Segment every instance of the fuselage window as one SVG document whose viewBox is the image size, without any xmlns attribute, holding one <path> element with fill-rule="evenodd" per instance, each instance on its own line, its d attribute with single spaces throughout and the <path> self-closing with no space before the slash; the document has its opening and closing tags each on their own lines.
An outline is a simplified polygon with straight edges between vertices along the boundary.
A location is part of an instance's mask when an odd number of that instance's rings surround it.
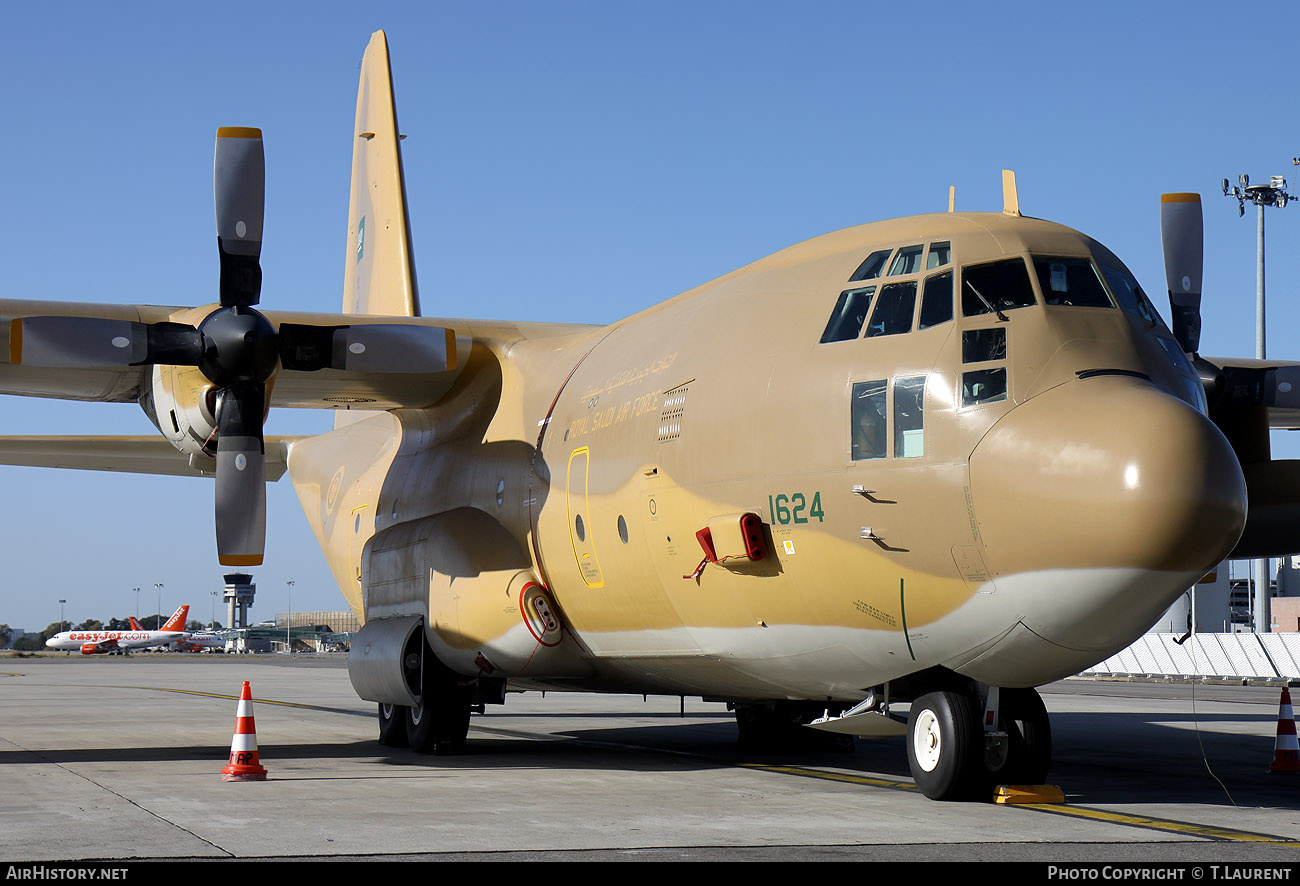
<svg viewBox="0 0 1300 886">
<path fill-rule="evenodd" d="M 898 276 L 918 273 L 921 269 L 921 261 L 923 249 L 922 245 L 901 247 L 890 266 L 887 276 Z"/>
<path fill-rule="evenodd" d="M 1089 259 L 1033 257 L 1033 262 L 1045 303 L 1051 305 L 1090 307 L 1114 307 L 1113 303 L 1103 287 L 1093 263 Z"/>
<path fill-rule="evenodd" d="M 1006 368 L 994 368 L 967 372 L 962 374 L 962 406 L 968 406 L 980 403 L 1005 400 L 1007 391 Z"/>
<path fill-rule="evenodd" d="M 908 333 L 911 329 L 916 297 L 917 285 L 916 280 L 883 285 L 866 331 L 866 337 Z"/>
<path fill-rule="evenodd" d="M 851 416 L 851 452 L 853 460 L 884 458 L 886 454 L 887 438 L 886 415 L 886 379 L 854 383 L 852 387 Z"/>
<path fill-rule="evenodd" d="M 849 279 L 850 283 L 879 277 L 891 252 L 887 249 L 874 252 L 867 257 Z"/>
<path fill-rule="evenodd" d="M 926 265 L 927 270 L 938 268 L 951 262 L 951 250 L 949 241 L 938 241 L 930 244 Z"/>
<path fill-rule="evenodd" d="M 962 363 L 974 363 L 1006 359 L 1006 327 L 999 326 L 994 328 L 964 330 L 962 334 Z"/>
<path fill-rule="evenodd" d="M 925 382 L 925 376 L 895 379 L 893 400 L 894 436 L 894 456 L 904 458 L 924 456 L 923 407 Z"/>
<path fill-rule="evenodd" d="M 1024 259 L 1012 258 L 988 263 L 962 267 L 962 292 L 961 299 L 963 316 L 971 316 L 1035 305 L 1035 301 Z"/>
<path fill-rule="evenodd" d="M 948 271 L 927 277 L 924 282 L 918 329 L 924 329 L 953 320 L 953 271 Z"/>
<path fill-rule="evenodd" d="M 861 331 L 869 309 L 871 298 L 875 291 L 875 286 L 860 288 L 841 292 L 821 339 L 821 343 L 836 342 L 856 339 Z"/>
</svg>

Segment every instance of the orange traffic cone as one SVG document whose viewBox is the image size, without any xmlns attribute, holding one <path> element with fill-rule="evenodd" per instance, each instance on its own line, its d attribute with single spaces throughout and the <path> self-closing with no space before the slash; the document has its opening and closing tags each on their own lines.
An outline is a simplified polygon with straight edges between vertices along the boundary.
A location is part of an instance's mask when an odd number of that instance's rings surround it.
<svg viewBox="0 0 1300 886">
<path fill-rule="evenodd" d="M 1275 752 L 1274 759 L 1269 768 L 1269 772 L 1300 772 L 1300 746 L 1297 742 L 1297 735 L 1291 700 L 1288 687 L 1283 687 L 1280 702 L 1280 709 L 1275 742 Z"/>
<path fill-rule="evenodd" d="M 221 771 L 223 781 L 242 781 L 267 780 L 267 770 L 260 765 L 253 712 L 250 685 L 246 680 L 242 686 L 228 765 Z"/>
</svg>

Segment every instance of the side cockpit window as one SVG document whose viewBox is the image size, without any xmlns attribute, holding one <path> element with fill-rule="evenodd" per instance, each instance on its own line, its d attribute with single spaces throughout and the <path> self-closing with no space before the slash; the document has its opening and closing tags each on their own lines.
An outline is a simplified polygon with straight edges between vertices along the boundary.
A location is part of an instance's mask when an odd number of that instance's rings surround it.
<svg viewBox="0 0 1300 886">
<path fill-rule="evenodd" d="M 1111 267 L 1103 264 L 1102 271 L 1122 309 L 1131 314 L 1137 315 L 1151 325 L 1165 328 L 1163 321 L 1133 276 L 1125 270 Z"/>
<path fill-rule="evenodd" d="M 1114 307 L 1113 303 L 1102 285 L 1095 266 L 1090 260 L 1081 258 L 1051 258 L 1034 256 L 1033 261 L 1034 267 L 1045 302 L 1049 305 L 1085 307 Z"/>
<path fill-rule="evenodd" d="M 870 306 L 871 299 L 877 287 L 871 286 L 845 291 L 841 293 L 821 339 L 821 343 L 855 340 L 860 334 Z"/>
<path fill-rule="evenodd" d="M 962 267 L 962 285 L 961 300 L 963 317 L 1009 310 L 1036 304 L 1025 263 L 1021 257 Z"/>
</svg>

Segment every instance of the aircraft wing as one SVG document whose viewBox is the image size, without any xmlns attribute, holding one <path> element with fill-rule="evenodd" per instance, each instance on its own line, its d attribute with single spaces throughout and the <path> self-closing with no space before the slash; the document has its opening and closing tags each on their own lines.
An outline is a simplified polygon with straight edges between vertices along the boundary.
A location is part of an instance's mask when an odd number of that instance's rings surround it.
<svg viewBox="0 0 1300 886">
<path fill-rule="evenodd" d="M 1212 402 L 1217 399 L 1233 404 L 1264 406 L 1268 412 L 1268 426 L 1275 429 L 1300 429 L 1300 362 L 1258 359 L 1205 357 L 1204 359 L 1219 369 L 1223 377 L 1223 389 L 1211 398 Z"/>
<path fill-rule="evenodd" d="M 355 405 L 368 409 L 419 408 L 434 404 L 451 386 L 458 374 L 458 354 L 468 354 L 472 339 L 427 318 L 284 311 L 264 313 L 284 341 L 291 341 L 300 365 L 330 364 L 309 370 L 291 368 L 295 361 L 286 349 L 269 391 L 272 406 L 327 408 Z M 29 300 L 0 300 L 0 394 L 106 402 L 134 402 L 146 388 L 152 367 L 143 362 L 145 354 L 136 354 L 157 324 L 170 324 L 175 328 L 196 327 L 212 310 L 150 305 L 120 305 Z M 394 354 L 420 354 L 421 360 L 399 363 L 390 358 Z M 72 352 L 67 349 L 69 339 L 81 345 Z M 109 342 L 124 342 L 117 353 Z"/>
<path fill-rule="evenodd" d="M 192 466 L 188 457 L 176 449 L 164 438 L 155 436 L 0 436 L 0 464 L 23 466 L 64 468 L 180 476 L 212 476 L 211 471 Z M 298 437 L 272 437 L 265 438 L 265 480 L 277 481 L 286 470 L 289 448 Z"/>
</svg>

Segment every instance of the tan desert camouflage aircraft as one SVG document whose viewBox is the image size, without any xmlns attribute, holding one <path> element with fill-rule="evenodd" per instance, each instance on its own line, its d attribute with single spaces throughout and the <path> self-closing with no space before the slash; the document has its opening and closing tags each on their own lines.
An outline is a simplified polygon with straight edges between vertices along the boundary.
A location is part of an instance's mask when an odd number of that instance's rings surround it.
<svg viewBox="0 0 1300 886">
<path fill-rule="evenodd" d="M 908 735 L 909 765 L 922 792 L 933 798 L 987 797 L 993 783 L 1041 783 L 1050 761 L 1050 721 L 1034 687 L 1079 671 L 1127 645 L 1222 558 L 1294 551 L 1296 471 L 1269 459 L 1268 425 L 1294 425 L 1295 367 L 1199 358 L 1200 208 L 1197 195 L 1165 195 L 1163 210 L 1176 335 L 1169 331 L 1124 264 L 1104 246 L 1065 226 L 1021 216 L 1010 177 L 1002 213 L 942 213 L 861 225 L 798 244 L 607 327 L 422 318 L 419 311 L 386 40 L 374 34 L 361 68 L 342 314 L 258 311 L 263 180 L 260 130 L 219 129 L 215 165 L 221 303 L 194 308 L 0 301 L 0 392 L 140 404 L 163 438 L 8 438 L 0 442 L 0 463 L 215 476 L 217 547 L 222 564 L 258 565 L 263 555 L 265 484 L 287 470 L 342 592 L 364 621 L 348 664 L 359 696 L 377 703 L 381 742 L 449 754 L 464 744 L 471 710 L 527 688 L 693 695 L 731 703 L 744 741 L 784 740 L 795 734 Z M 270 406 L 337 409 L 334 430 L 315 437 L 262 438 Z"/>
</svg>

